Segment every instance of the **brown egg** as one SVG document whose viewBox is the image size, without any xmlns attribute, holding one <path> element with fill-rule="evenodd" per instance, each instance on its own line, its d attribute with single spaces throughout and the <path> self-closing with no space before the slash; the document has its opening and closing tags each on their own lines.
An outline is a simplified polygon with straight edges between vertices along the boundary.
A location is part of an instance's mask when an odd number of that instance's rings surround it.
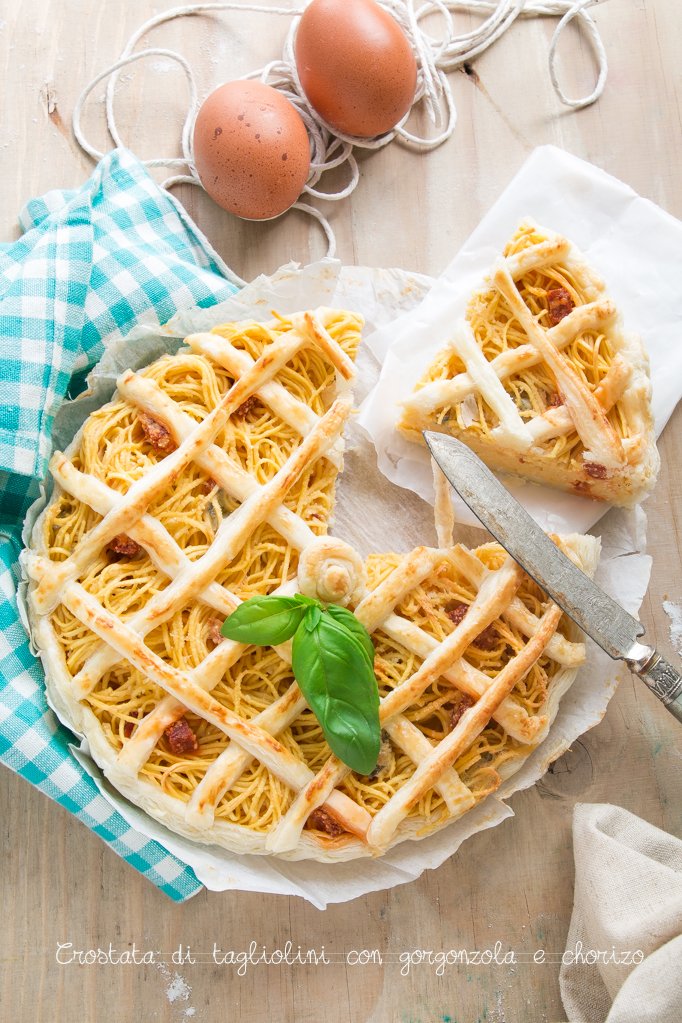
<svg viewBox="0 0 682 1023">
<path fill-rule="evenodd" d="M 208 193 L 221 207 L 245 219 L 262 220 L 279 216 L 297 200 L 308 178 L 310 162 L 310 145 L 304 122 L 295 107 L 278 91 L 257 81 L 237 80 L 221 86 L 208 96 L 199 110 L 194 129 L 194 160 L 201 182 Z"/>
<path fill-rule="evenodd" d="M 372 0 L 313 0 L 301 17 L 295 40 L 295 58 L 300 81 L 306 96 L 313 107 L 333 128 L 341 133 L 366 138 L 385 133 L 395 126 L 409 110 L 416 90 L 417 66 L 408 38 L 396 21 Z"/>
</svg>

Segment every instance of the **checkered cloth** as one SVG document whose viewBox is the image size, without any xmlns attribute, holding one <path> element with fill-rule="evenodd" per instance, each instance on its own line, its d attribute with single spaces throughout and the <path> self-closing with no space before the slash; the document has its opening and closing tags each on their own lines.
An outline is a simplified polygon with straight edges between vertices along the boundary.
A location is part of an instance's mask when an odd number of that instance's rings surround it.
<svg viewBox="0 0 682 1023">
<path fill-rule="evenodd" d="M 27 509 L 37 497 L 51 451 L 51 430 L 54 416 L 64 398 L 76 394 L 106 346 L 141 323 L 163 324 L 178 310 L 193 306 L 210 306 L 236 292 L 229 271 L 183 210 L 168 194 L 160 190 L 132 154 L 118 149 L 102 160 L 86 185 L 74 191 L 55 191 L 29 202 L 19 218 L 25 234 L 13 244 L 0 246 L 0 650 L 0 760 L 75 815 L 115 851 L 174 900 L 183 901 L 202 888 L 192 871 L 158 844 L 135 831 L 108 802 L 69 751 L 73 736 L 62 726 L 46 704 L 41 663 L 32 655 L 17 609 L 18 560 L 23 522 Z"/>
</svg>

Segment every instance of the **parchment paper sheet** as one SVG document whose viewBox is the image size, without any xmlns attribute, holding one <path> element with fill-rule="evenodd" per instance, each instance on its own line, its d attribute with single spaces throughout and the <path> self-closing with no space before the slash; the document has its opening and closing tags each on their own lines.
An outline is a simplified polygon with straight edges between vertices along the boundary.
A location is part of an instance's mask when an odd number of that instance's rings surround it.
<svg viewBox="0 0 682 1023">
<path fill-rule="evenodd" d="M 433 502 L 433 485 L 427 451 L 395 432 L 400 402 L 407 398 L 464 313 L 472 291 L 479 287 L 521 220 L 527 217 L 571 239 L 606 282 L 607 292 L 622 312 L 626 329 L 640 334 L 650 355 L 656 432 L 659 436 L 682 394 L 682 338 L 679 295 L 682 276 L 682 223 L 603 171 L 553 146 L 536 149 L 437 281 L 424 303 L 368 338 L 368 346 L 382 365 L 379 383 L 362 407 L 359 421 L 376 447 L 379 467 L 389 480 Z M 507 477 L 503 482 L 547 531 L 587 531 L 609 508 L 601 503 Z M 453 501 L 458 522 L 477 523 L 470 511 L 458 497 Z"/>
<path fill-rule="evenodd" d="M 192 867 L 201 881 L 211 890 L 235 889 L 302 896 L 319 908 L 416 879 L 425 869 L 436 867 L 453 854 L 465 838 L 514 814 L 501 798 L 533 784 L 544 772 L 548 763 L 565 751 L 573 740 L 600 720 L 616 685 L 615 664 L 591 647 L 588 662 L 562 702 L 560 712 L 544 744 L 499 792 L 445 830 L 419 842 L 406 842 L 379 860 L 367 859 L 332 865 L 308 861 L 289 863 L 266 857 L 233 855 L 214 846 L 199 846 L 171 833 L 121 797 L 108 783 L 89 756 L 86 744 L 74 753 L 113 805 L 142 834 L 154 838 Z M 305 268 L 285 267 L 270 279 L 261 278 L 223 305 L 178 316 L 166 326 L 164 337 L 144 327 L 133 337 L 109 350 L 92 375 L 90 393 L 63 407 L 55 426 L 55 443 L 63 449 L 92 410 L 110 398 L 118 374 L 126 367 L 136 368 L 179 346 L 178 338 L 227 320 L 247 317 L 268 318 L 272 307 L 283 313 L 322 304 L 348 307 L 365 314 L 369 331 L 381 328 L 399 312 L 415 307 L 432 283 L 429 279 L 401 271 L 342 268 L 336 262 L 326 260 Z M 419 499 L 395 487 L 376 472 L 373 450 L 357 426 L 351 426 L 344 474 L 339 478 L 335 533 L 354 544 L 360 554 L 390 549 L 406 552 L 419 543 L 435 544 L 432 509 Z M 633 612 L 638 609 L 648 584 L 650 560 L 644 553 L 644 517 L 641 512 L 614 515 L 603 537 L 604 553 L 598 581 Z M 359 379 L 355 395 L 363 396 L 375 381 L 378 367 L 366 351 L 359 356 Z M 39 510 L 36 505 L 27 525 L 28 533 Z"/>
</svg>

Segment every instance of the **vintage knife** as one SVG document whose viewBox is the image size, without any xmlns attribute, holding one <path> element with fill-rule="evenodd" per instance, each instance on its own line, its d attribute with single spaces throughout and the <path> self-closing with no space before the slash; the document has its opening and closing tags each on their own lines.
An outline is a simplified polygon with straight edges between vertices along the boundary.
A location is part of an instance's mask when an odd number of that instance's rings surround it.
<svg viewBox="0 0 682 1023">
<path fill-rule="evenodd" d="M 678 720 L 682 721 L 682 674 L 651 647 L 639 642 L 645 628 L 572 563 L 468 447 L 454 438 L 424 430 L 424 437 L 434 459 L 455 490 L 486 528 L 521 566 L 551 597 L 611 658 L 624 660 L 631 671 L 638 675 Z"/>
</svg>

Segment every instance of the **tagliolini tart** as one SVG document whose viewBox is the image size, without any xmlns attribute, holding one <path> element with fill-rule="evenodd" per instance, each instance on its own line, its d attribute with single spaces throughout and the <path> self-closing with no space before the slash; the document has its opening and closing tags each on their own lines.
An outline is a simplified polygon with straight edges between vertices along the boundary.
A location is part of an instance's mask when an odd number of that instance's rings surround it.
<svg viewBox="0 0 682 1023">
<path fill-rule="evenodd" d="M 187 338 L 183 348 L 138 372 L 124 372 L 112 401 L 91 415 L 69 448 L 51 459 L 52 497 L 35 525 L 31 547 L 24 554 L 33 637 L 43 660 L 50 700 L 66 722 L 88 741 L 92 755 L 116 789 L 166 826 L 189 838 L 240 852 L 332 861 L 379 855 L 403 840 L 422 838 L 451 823 L 499 788 L 541 742 L 585 655 L 575 628 L 495 542 L 470 551 L 460 545 L 372 555 L 364 562 L 350 546 L 327 535 L 337 473 L 342 467 L 342 431 L 352 408 L 350 391 L 362 323 L 353 313 L 323 308 L 263 322 L 230 323 Z M 291 645 L 249 647 L 221 636 L 221 624 L 243 601 L 255 595 L 299 594 L 347 606 L 370 633 L 375 647 L 374 670 L 380 696 L 381 747 L 374 769 L 362 776 L 334 757 L 291 672 Z M 574 535 L 560 543 L 588 573 L 597 565 L 598 541 Z"/>
<path fill-rule="evenodd" d="M 529 221 L 523 221 L 479 290 L 470 297 L 465 319 L 452 325 L 452 333 L 404 405 L 398 427 L 409 438 L 423 444 L 422 429 L 453 435 L 468 445 L 492 468 L 618 505 L 629 506 L 642 499 L 654 485 L 660 464 L 654 434 L 647 355 L 639 338 L 626 330 L 615 304 L 607 297 L 604 283 L 570 241 Z"/>
</svg>

